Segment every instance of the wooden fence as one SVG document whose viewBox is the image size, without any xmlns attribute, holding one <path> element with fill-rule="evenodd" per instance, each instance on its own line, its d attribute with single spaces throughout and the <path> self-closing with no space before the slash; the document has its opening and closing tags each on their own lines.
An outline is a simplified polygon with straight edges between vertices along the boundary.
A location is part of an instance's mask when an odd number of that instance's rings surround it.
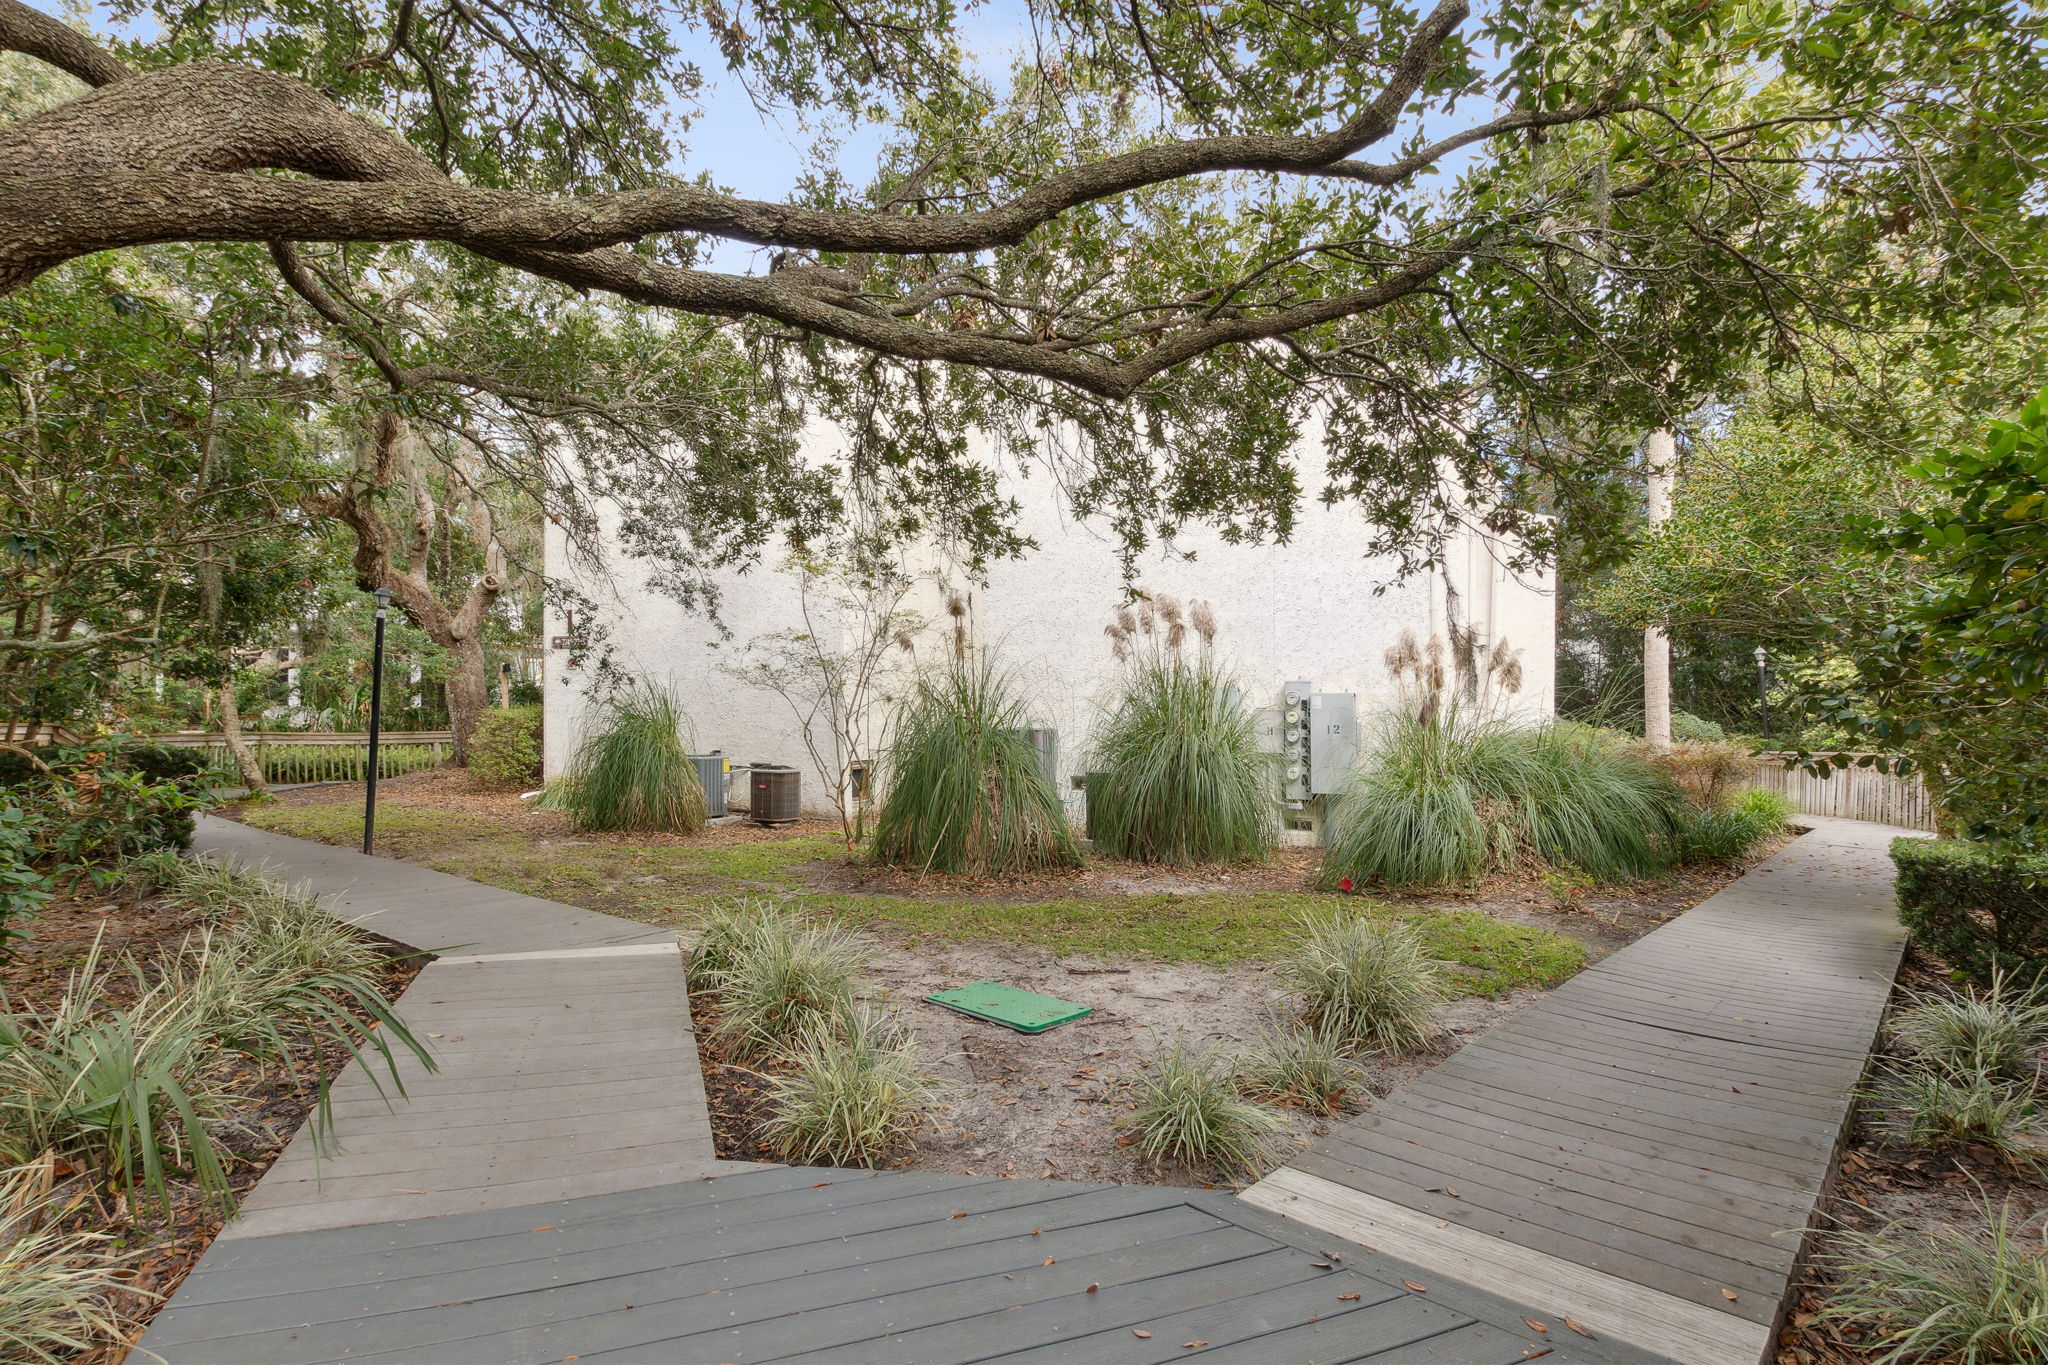
<svg viewBox="0 0 2048 1365">
<path fill-rule="evenodd" d="M 281 784 L 363 780 L 367 766 L 368 740 L 367 732 L 248 732 L 243 736 L 270 783 Z M 378 776 L 389 777 L 440 766 L 452 750 L 453 731 L 388 732 L 380 736 Z M 151 737 L 150 742 L 172 747 L 206 750 L 210 762 L 232 772 L 234 765 L 224 734 L 188 732 Z"/>
<path fill-rule="evenodd" d="M 1901 777 L 1867 768 L 1836 769 L 1823 776 L 1785 765 L 1783 755 L 1759 754 L 1755 769 L 1755 785 L 1783 793 L 1801 813 L 1843 817 L 1930 831 L 1935 828 L 1931 801 L 1918 775 Z"/>
</svg>

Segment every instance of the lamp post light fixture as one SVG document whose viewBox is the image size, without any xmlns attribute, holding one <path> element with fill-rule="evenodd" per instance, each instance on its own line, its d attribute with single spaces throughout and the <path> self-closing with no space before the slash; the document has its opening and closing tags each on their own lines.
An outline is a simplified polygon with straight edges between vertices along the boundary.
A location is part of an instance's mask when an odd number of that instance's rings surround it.
<svg viewBox="0 0 2048 1365">
<path fill-rule="evenodd" d="M 1767 745 L 1771 739 L 1771 724 L 1768 697 L 1768 657 L 1766 647 L 1759 645 L 1754 651 L 1757 668 L 1758 687 L 1762 729 L 1762 738 Z"/>
<path fill-rule="evenodd" d="M 366 855 L 372 853 L 378 773 L 381 720 L 381 705 L 387 614 L 392 594 L 388 588 L 379 587 L 372 592 L 375 602 L 372 673 L 368 723 L 368 747 L 362 851 Z"/>
</svg>

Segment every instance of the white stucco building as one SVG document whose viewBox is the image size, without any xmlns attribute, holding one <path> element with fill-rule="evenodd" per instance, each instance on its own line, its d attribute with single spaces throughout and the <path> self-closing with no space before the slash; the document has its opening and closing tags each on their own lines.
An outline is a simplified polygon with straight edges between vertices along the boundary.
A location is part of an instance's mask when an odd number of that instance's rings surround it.
<svg viewBox="0 0 2048 1365">
<path fill-rule="evenodd" d="M 1340 713 L 1343 694 L 1353 694 L 1362 726 L 1397 696 L 1384 656 L 1406 634 L 1423 644 L 1463 637 L 1481 658 L 1503 643 L 1519 664 L 1520 689 L 1495 701 L 1536 718 L 1552 713 L 1555 610 L 1549 576 L 1508 571 L 1501 546 L 1470 532 L 1454 536 L 1441 569 L 1395 582 L 1396 565 L 1363 554 L 1369 533 L 1356 507 L 1320 503 L 1321 462 L 1314 444 L 1305 442 L 1300 455 L 1304 501 L 1286 544 L 1233 544 L 1199 529 L 1141 559 L 1136 585 L 1148 593 L 1208 603 L 1216 621 L 1215 655 L 1264 717 L 1276 751 L 1286 746 L 1283 692 L 1289 682 L 1306 681 Z M 795 713 L 783 697 L 734 676 L 750 642 L 791 629 L 800 619 L 798 581 L 771 547 L 758 567 L 723 583 L 722 630 L 646 585 L 649 566 L 613 553 L 604 573 L 575 570 L 559 529 L 549 527 L 549 578 L 574 584 L 601 619 L 573 621 L 551 604 L 546 672 L 546 767 L 551 776 L 564 771 L 581 739 L 591 670 L 567 667 L 568 643 L 587 632 L 603 636 L 615 667 L 674 688 L 690 710 L 699 751 L 720 750 L 738 763 L 775 762 L 804 768 L 805 808 L 825 814 L 834 776 L 809 761 Z M 1057 731 L 1059 787 L 1077 824 L 1083 811 L 1073 776 L 1087 770 L 1091 733 L 1119 692 L 1120 662 L 1104 629 L 1127 599 L 1113 530 L 1075 519 L 1050 477 L 1024 477 L 984 441 L 976 454 L 1003 473 L 1006 491 L 1021 502 L 1020 530 L 1039 546 L 1023 558 L 995 564 L 983 583 L 973 583 L 928 549 L 912 568 L 921 582 L 906 604 L 929 621 L 914 655 L 930 667 L 950 654 L 955 622 L 945 614 L 949 597 L 965 599 L 965 627 L 977 648 L 991 648 L 1027 698 L 1031 722 Z M 1286 803 L 1286 827 L 1313 838 L 1318 807 L 1312 800 Z M 904 654 L 891 663 L 902 674 L 916 665 Z"/>
</svg>

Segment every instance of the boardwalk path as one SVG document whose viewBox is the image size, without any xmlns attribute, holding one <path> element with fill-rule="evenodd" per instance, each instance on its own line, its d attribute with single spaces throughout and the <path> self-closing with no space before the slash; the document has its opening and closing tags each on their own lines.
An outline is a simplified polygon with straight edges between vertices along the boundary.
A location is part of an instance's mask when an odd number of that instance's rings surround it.
<svg viewBox="0 0 2048 1365">
<path fill-rule="evenodd" d="M 1761 1356 L 1797 1239 L 1770 1234 L 1804 1225 L 1825 1174 L 1898 952 L 1877 828 L 1831 823 L 1693 911 L 1533 1006 L 1237 1199 L 1217 1192 L 781 1168 L 715 1159 L 673 934 L 394 863 L 207 819 L 199 848 L 304 882 L 386 937 L 439 953 L 404 998 L 409 1020 L 432 1038 L 441 1070 L 409 1079 L 410 1098 L 388 1108 L 359 1067 L 336 1086 L 345 1150 L 317 1163 L 304 1136 L 293 1143 L 143 1340 L 171 1365 L 266 1365 L 363 1360 L 448 1365 L 562 1361 L 1107 1362 L 1170 1360 L 1475 1365 L 1525 1361 L 1750 1365 Z"/>
</svg>

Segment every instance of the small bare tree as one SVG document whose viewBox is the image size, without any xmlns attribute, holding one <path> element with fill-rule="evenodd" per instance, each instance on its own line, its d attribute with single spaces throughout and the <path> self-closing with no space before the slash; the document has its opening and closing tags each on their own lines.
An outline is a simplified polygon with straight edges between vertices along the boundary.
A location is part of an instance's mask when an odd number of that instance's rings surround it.
<svg viewBox="0 0 2048 1365">
<path fill-rule="evenodd" d="M 828 777 L 831 797 L 849 850 L 863 838 L 874 799 L 875 758 L 887 745 L 894 712 L 892 686 L 913 671 L 916 640 L 927 624 L 922 615 L 904 605 L 916 581 L 892 558 L 862 549 L 839 561 L 808 554 L 792 554 L 783 568 L 797 577 L 799 621 L 790 628 L 754 638 L 726 671 L 739 680 L 780 695 L 797 720 L 801 739 L 816 771 Z"/>
</svg>

